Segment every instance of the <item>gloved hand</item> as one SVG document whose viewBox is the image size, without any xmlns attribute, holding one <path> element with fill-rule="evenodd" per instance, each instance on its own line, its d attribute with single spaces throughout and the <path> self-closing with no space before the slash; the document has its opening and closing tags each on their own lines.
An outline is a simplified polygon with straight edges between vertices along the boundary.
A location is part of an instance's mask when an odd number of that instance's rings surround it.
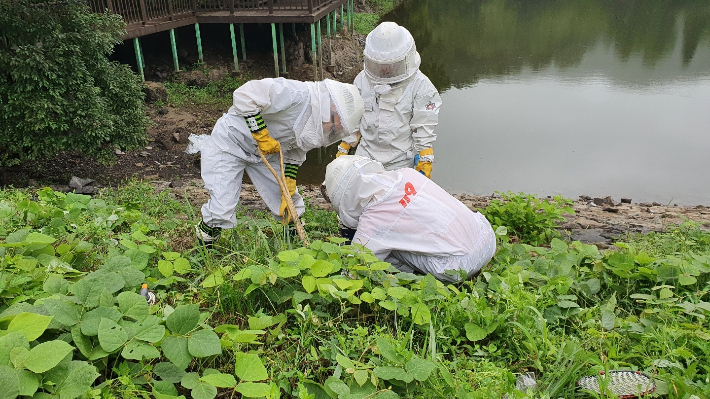
<svg viewBox="0 0 710 399">
<path fill-rule="evenodd" d="M 296 179 L 298 170 L 298 166 L 293 164 L 285 164 L 284 166 L 285 182 L 288 189 L 289 196 L 291 197 L 295 194 L 297 186 Z M 279 211 L 279 215 L 286 217 L 287 208 L 287 204 L 286 199 L 282 192 L 281 197 L 281 202 Z M 290 215 L 289 221 L 295 219 L 298 215 Z"/>
<path fill-rule="evenodd" d="M 348 155 L 349 151 L 351 147 L 357 145 L 359 141 L 360 136 L 359 135 L 359 131 L 357 131 L 356 134 L 356 138 L 355 142 L 351 143 L 348 143 L 344 141 L 341 141 L 338 148 L 338 153 L 336 154 L 336 158 L 343 155 Z"/>
<path fill-rule="evenodd" d="M 416 166 L 415 164 L 415 169 L 424 175 L 428 178 L 431 178 L 432 165 L 433 155 L 433 148 L 429 148 L 421 151 L 419 153 L 415 158 Z"/>
<path fill-rule="evenodd" d="M 250 116 L 244 118 L 252 134 L 258 145 L 258 147 L 265 155 L 280 152 L 280 143 L 270 136 L 262 117 L 260 114 Z"/>
</svg>

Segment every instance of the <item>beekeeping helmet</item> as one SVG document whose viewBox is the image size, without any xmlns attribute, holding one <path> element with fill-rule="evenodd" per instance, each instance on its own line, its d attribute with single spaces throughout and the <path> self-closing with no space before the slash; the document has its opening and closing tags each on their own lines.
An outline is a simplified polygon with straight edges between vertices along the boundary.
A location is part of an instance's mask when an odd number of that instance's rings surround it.
<svg viewBox="0 0 710 399">
<path fill-rule="evenodd" d="M 325 78 L 324 82 L 331 98 L 330 127 L 328 127 L 328 122 L 324 120 L 324 130 L 330 130 L 331 134 L 331 140 L 337 138 L 338 140 L 345 136 L 353 133 L 359 130 L 360 120 L 364 111 L 364 103 L 357 87 L 352 84 L 343 83 Z"/>
<path fill-rule="evenodd" d="M 364 69 L 366 76 L 375 84 L 393 84 L 413 76 L 419 68 L 421 61 L 413 37 L 407 29 L 392 22 L 383 22 L 367 35 L 364 53 Z"/>
</svg>

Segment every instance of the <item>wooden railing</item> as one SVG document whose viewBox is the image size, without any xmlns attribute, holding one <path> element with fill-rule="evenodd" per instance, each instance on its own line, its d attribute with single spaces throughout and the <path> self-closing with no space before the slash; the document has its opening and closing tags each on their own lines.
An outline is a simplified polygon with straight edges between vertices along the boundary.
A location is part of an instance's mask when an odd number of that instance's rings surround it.
<svg viewBox="0 0 710 399">
<path fill-rule="evenodd" d="M 197 15 L 203 12 L 227 11 L 231 14 L 241 10 L 266 10 L 270 15 L 279 10 L 306 11 L 310 14 L 325 6 L 332 4 L 338 0 L 88 0 L 90 8 L 95 12 L 111 11 L 122 16 L 127 24 L 138 23 L 146 23 L 153 20 L 165 19 L 169 20 L 186 15 Z"/>
</svg>

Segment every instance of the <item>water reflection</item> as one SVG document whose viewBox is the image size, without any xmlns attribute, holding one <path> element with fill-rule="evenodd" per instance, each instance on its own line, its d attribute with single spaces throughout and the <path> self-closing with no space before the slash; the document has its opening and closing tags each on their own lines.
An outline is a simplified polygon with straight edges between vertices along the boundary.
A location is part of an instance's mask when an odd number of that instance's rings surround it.
<svg viewBox="0 0 710 399">
<path fill-rule="evenodd" d="M 558 1 L 550 0 L 408 0 L 404 5 L 385 17 L 407 27 L 412 32 L 423 59 L 422 69 L 442 92 L 452 87 L 462 88 L 474 84 L 483 78 L 517 74 L 527 69 L 537 71 L 552 66 L 562 69 L 578 66 L 589 50 L 601 44 L 612 47 L 617 58 L 622 61 L 639 56 L 644 66 L 652 68 L 671 53 L 676 46 L 677 36 L 682 35 L 682 67 L 689 67 L 699 48 L 710 46 L 710 3 L 706 0 L 639 0 L 633 1 L 595 0 Z"/>
</svg>

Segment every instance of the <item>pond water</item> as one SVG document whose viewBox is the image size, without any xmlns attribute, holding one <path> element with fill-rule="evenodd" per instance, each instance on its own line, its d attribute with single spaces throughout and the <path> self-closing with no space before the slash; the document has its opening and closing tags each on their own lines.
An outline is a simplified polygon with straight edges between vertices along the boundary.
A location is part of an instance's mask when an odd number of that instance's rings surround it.
<svg viewBox="0 0 710 399">
<path fill-rule="evenodd" d="M 443 99 L 435 151 L 434 180 L 449 191 L 482 195 L 510 191 L 575 198 L 579 195 L 626 197 L 636 202 L 651 201 L 684 205 L 710 204 L 710 3 L 706 0 L 570 0 L 406 0 L 403 5 L 385 17 L 410 29 L 422 58 L 422 70 L 438 87 Z"/>
</svg>

